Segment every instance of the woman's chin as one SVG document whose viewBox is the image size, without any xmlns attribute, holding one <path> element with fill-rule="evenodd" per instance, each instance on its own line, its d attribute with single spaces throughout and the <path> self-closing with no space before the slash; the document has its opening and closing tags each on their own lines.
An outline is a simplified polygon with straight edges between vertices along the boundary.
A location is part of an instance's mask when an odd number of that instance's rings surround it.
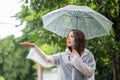
<svg viewBox="0 0 120 80">
<path fill-rule="evenodd" d="M 71 45 L 67 45 L 67 47 L 71 47 Z"/>
</svg>

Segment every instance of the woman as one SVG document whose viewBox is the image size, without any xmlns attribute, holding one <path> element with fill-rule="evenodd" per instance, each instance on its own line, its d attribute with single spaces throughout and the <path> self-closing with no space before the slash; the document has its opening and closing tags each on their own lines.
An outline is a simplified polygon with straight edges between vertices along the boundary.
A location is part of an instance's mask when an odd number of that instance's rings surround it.
<svg viewBox="0 0 120 80">
<path fill-rule="evenodd" d="M 58 80 L 89 80 L 87 79 L 91 80 L 94 80 L 94 74 L 96 66 L 96 65 L 93 54 L 88 50 L 85 47 L 85 37 L 83 32 L 77 29 L 72 29 L 69 33 L 67 37 L 67 49 L 63 52 L 53 55 L 48 56 L 40 49 L 35 45 L 31 43 L 25 42 L 19 43 L 23 46 L 26 47 L 28 47 L 32 48 L 30 52 L 27 57 L 27 58 L 37 61 L 41 61 L 39 63 L 43 65 L 44 67 L 48 67 L 57 66 L 59 67 L 59 75 Z M 38 54 L 39 57 L 40 55 L 40 59 L 38 60 L 33 56 L 30 56 L 33 54 Z"/>
</svg>

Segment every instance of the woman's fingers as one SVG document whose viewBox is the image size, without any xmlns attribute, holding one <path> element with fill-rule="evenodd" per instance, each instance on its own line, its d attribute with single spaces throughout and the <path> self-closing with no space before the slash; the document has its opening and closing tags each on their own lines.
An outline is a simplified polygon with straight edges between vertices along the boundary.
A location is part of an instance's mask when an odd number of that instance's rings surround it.
<svg viewBox="0 0 120 80">
<path fill-rule="evenodd" d="M 77 54 L 77 51 L 76 50 L 72 50 L 72 54 L 71 55 L 72 57 Z"/>
<path fill-rule="evenodd" d="M 26 42 L 23 42 L 19 43 L 19 44 L 25 47 L 27 47 L 31 48 L 35 46 L 33 43 Z"/>
<path fill-rule="evenodd" d="M 35 46 L 31 43 L 26 42 L 23 42 L 19 44 L 25 47 L 30 47 L 30 48 Z"/>
</svg>

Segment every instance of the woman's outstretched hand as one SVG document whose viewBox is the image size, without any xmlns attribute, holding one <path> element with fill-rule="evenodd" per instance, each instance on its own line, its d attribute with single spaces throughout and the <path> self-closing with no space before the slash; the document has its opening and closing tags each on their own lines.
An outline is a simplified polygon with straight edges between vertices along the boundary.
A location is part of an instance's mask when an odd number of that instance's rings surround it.
<svg viewBox="0 0 120 80">
<path fill-rule="evenodd" d="M 25 42 L 20 42 L 22 43 L 18 43 L 21 45 L 28 48 L 33 48 L 35 45 L 33 43 Z"/>
</svg>

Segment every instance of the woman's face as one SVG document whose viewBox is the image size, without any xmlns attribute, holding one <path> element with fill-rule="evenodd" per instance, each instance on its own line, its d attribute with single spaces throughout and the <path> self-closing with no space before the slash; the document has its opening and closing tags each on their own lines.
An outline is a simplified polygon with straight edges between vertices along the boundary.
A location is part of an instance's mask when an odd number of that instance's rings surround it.
<svg viewBox="0 0 120 80">
<path fill-rule="evenodd" d="M 70 47 L 74 48 L 75 44 L 75 40 L 73 31 L 72 31 L 68 34 L 67 41 L 67 46 Z"/>
</svg>

